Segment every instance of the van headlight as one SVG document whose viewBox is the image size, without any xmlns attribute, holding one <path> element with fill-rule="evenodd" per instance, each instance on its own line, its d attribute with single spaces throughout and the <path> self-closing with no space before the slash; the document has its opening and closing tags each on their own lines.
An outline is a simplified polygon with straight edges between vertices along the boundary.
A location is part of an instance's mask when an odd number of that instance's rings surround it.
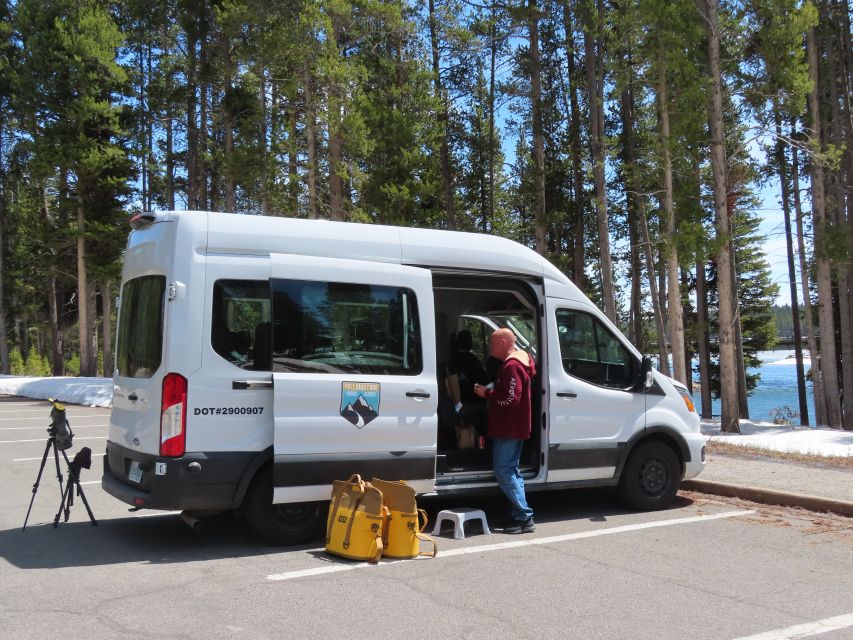
<svg viewBox="0 0 853 640">
<path fill-rule="evenodd" d="M 692 399 L 691 395 L 685 387 L 675 386 L 676 389 L 682 398 L 690 412 L 696 413 L 696 409 Z"/>
</svg>

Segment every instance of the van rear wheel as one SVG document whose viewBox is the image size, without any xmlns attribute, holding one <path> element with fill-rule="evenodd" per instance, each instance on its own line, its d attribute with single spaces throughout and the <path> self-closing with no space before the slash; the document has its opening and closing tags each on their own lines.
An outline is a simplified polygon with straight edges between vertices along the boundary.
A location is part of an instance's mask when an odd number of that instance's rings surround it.
<svg viewBox="0 0 853 640">
<path fill-rule="evenodd" d="M 243 509 L 250 528 L 259 537 L 268 544 L 279 546 L 287 546 L 307 543 L 319 539 L 325 526 L 328 507 L 328 502 L 314 502 L 273 504 L 273 475 L 271 466 L 266 466 L 253 481 L 244 502 Z"/>
<path fill-rule="evenodd" d="M 619 486 L 621 497 L 630 508 L 640 510 L 658 510 L 668 507 L 672 502 L 677 492 L 680 481 L 680 462 L 673 449 L 666 444 L 658 441 L 654 441 L 641 444 L 632 452 L 623 470 Z"/>
</svg>

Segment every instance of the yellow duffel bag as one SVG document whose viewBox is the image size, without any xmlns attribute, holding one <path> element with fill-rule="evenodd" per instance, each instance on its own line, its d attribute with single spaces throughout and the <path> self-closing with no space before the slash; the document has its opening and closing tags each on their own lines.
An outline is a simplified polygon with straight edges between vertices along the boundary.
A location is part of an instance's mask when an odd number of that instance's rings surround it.
<svg viewBox="0 0 853 640">
<path fill-rule="evenodd" d="M 334 482 L 327 524 L 325 551 L 345 558 L 377 563 L 383 552 L 382 532 L 384 520 L 383 511 L 383 493 L 368 482 L 363 481 L 357 473 L 345 481 L 338 480 Z"/>
<path fill-rule="evenodd" d="M 373 478 L 370 483 L 382 492 L 386 520 L 382 528 L 383 548 L 382 556 L 398 559 L 409 559 L 421 555 L 434 557 L 437 553 L 437 546 L 434 540 L 428 535 L 421 533 L 427 526 L 426 512 L 417 508 L 414 488 L 401 481 L 392 482 Z M 432 552 L 420 552 L 421 541 L 432 544 Z"/>
</svg>

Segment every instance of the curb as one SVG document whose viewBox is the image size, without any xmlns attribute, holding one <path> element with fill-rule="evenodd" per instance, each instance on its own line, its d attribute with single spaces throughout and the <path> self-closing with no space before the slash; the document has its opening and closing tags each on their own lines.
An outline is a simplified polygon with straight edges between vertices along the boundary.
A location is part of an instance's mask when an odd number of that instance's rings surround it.
<svg viewBox="0 0 853 640">
<path fill-rule="evenodd" d="M 684 480 L 681 484 L 681 489 L 720 496 L 739 498 L 763 504 L 778 505 L 790 507 L 796 507 L 815 512 L 827 512 L 853 518 L 853 502 L 832 499 L 802 494 L 703 480 Z"/>
</svg>

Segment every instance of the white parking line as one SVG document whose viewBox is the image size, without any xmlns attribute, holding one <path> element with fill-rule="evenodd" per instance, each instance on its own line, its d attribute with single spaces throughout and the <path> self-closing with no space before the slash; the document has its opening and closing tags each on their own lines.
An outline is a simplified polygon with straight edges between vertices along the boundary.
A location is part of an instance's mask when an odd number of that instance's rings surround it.
<svg viewBox="0 0 853 640">
<path fill-rule="evenodd" d="M 38 420 L 45 421 L 50 418 L 46 416 L 38 416 L 36 417 L 29 417 L 7 418 L 0 418 L 0 422 L 8 422 L 33 421 Z M 98 417 L 110 417 L 111 414 L 86 414 L 85 418 Z"/>
<path fill-rule="evenodd" d="M 19 443 L 40 442 L 44 442 L 47 440 L 44 438 L 37 439 L 16 440 L 8 441 L 0 441 L 0 444 Z M 103 439 L 107 439 L 109 436 L 101 436 L 79 437 L 75 436 L 74 440 L 86 440 Z"/>
<path fill-rule="evenodd" d="M 46 430 L 47 426 L 33 426 L 29 427 L 0 427 L 0 431 L 23 430 Z M 109 422 L 104 424 L 77 424 L 72 427 L 72 431 L 81 428 L 109 427 Z"/>
<path fill-rule="evenodd" d="M 33 457 L 13 459 L 12 461 L 14 462 L 31 461 L 35 461 L 43 459 L 40 455 L 39 457 Z M 91 456 L 94 457 L 103 457 L 106 453 L 92 453 Z"/>
<path fill-rule="evenodd" d="M 829 632 L 843 629 L 853 627 L 853 613 L 850 613 L 813 622 L 797 625 L 783 629 L 764 632 L 753 635 L 740 637 L 734 640 L 791 640 L 809 637 Z"/>
<path fill-rule="evenodd" d="M 530 546 L 551 544 L 626 532 L 707 521 L 753 514 L 753 510 L 739 510 L 716 514 L 650 522 L 540 538 L 527 538 L 488 545 L 456 548 L 439 553 L 434 559 L 442 559 L 461 555 L 478 554 Z M 371 567 L 381 567 L 395 565 L 411 560 L 392 560 L 374 565 L 367 562 L 352 564 L 337 564 L 268 575 L 267 579 L 271 581 L 282 581 Z M 427 559 L 428 558 L 420 557 L 412 560 Z"/>
</svg>

